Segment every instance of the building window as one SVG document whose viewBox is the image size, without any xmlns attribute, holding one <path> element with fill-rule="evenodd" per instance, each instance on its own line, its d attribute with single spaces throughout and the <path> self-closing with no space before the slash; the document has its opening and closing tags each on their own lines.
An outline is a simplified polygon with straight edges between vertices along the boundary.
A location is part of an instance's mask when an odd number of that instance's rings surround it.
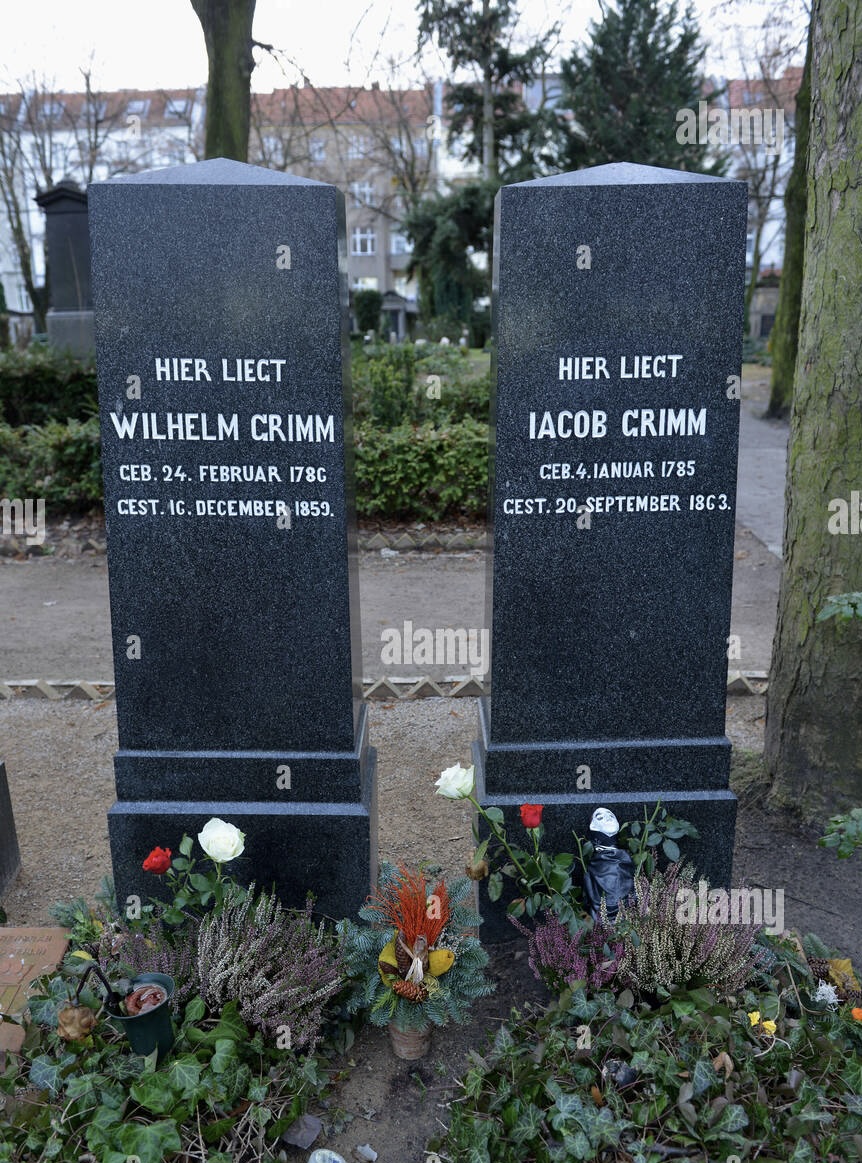
<svg viewBox="0 0 862 1163">
<path fill-rule="evenodd" d="M 126 108 L 127 114 L 131 116 L 146 117 L 149 110 L 150 103 L 149 99 L 135 99 L 129 101 Z"/>
<path fill-rule="evenodd" d="M 320 164 L 324 162 L 326 157 L 326 144 L 324 139 L 320 138 L 311 138 L 309 141 L 309 157 L 311 162 L 315 164 Z"/>
<path fill-rule="evenodd" d="M 374 199 L 374 186 L 365 180 L 364 182 L 350 182 L 350 188 L 354 207 L 368 206 L 372 204 Z"/>
<path fill-rule="evenodd" d="M 362 159 L 365 155 L 365 140 L 364 136 L 357 134 L 350 134 L 348 139 L 347 154 L 348 159 L 353 160 Z"/>
<path fill-rule="evenodd" d="M 355 256 L 370 256 L 376 254 L 376 233 L 372 227 L 360 227 L 358 226 L 353 228 L 351 236 L 351 253 Z"/>
<path fill-rule="evenodd" d="M 42 113 L 43 117 L 46 122 L 59 122 L 64 113 L 64 106 L 61 101 L 53 100 L 46 100 L 42 106 Z"/>
<path fill-rule="evenodd" d="M 393 232 L 390 237 L 390 253 L 393 255 L 405 255 L 412 254 L 413 250 L 413 244 L 403 233 Z"/>
<path fill-rule="evenodd" d="M 188 118 L 190 111 L 190 101 L 177 98 L 168 98 L 165 105 L 165 116 L 179 120 Z"/>
<path fill-rule="evenodd" d="M 354 279 L 353 286 L 353 290 L 378 290 L 379 279 L 375 276 L 362 276 Z"/>
<path fill-rule="evenodd" d="M 414 153 L 416 158 L 423 159 L 427 157 L 428 153 L 428 142 L 426 137 L 422 136 L 414 139 Z"/>
</svg>

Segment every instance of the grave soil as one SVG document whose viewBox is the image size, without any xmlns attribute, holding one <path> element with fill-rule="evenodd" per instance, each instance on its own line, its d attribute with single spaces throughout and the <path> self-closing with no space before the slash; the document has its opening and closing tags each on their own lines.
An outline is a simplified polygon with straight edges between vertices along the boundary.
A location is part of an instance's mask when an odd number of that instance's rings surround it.
<svg viewBox="0 0 862 1163">
<path fill-rule="evenodd" d="M 82 895 L 91 901 L 109 864 L 105 811 L 113 801 L 112 756 L 117 747 L 114 703 L 49 703 L 18 698 L 0 704 L 0 726 L 23 864 L 22 873 L 3 901 L 11 925 L 50 923 L 47 908 L 53 901 Z M 314 1146 L 327 1145 L 352 1163 L 354 1147 L 370 1144 L 382 1163 L 422 1163 L 427 1142 L 444 1124 L 470 1049 L 480 1049 L 485 1037 L 516 1007 L 544 996 L 528 967 L 524 945 L 517 941 L 492 949 L 491 971 L 498 991 L 476 1008 L 470 1025 L 435 1031 L 430 1055 L 414 1064 L 393 1057 L 385 1030 L 366 1026 L 340 1066 L 343 1074 L 319 1114 L 327 1131 Z M 862 968 L 862 918 L 860 914 L 858 861 L 840 861 L 816 844 L 818 830 L 802 827 L 789 813 L 769 811 L 761 759 L 764 700 L 756 695 L 728 699 L 726 728 L 735 748 L 732 785 L 741 798 L 734 861 L 734 883 L 785 890 L 785 924 L 803 932 L 814 931 Z M 464 807 L 434 795 L 433 784 L 441 769 L 457 761 L 467 762 L 478 716 L 474 699 L 429 699 L 408 703 L 371 703 L 371 730 L 379 756 L 380 854 L 391 861 L 436 861 L 450 875 L 458 874 L 471 850 L 469 814 Z M 308 1152 L 287 1147 L 288 1161 L 306 1160 Z"/>
</svg>

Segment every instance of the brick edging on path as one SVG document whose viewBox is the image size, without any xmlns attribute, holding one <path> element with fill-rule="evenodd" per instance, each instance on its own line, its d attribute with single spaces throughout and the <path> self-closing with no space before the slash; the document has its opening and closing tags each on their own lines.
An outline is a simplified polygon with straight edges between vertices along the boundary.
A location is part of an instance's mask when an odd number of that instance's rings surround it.
<svg viewBox="0 0 862 1163">
<path fill-rule="evenodd" d="M 490 693 L 490 685 L 468 674 L 437 679 L 426 676 L 401 677 L 393 676 L 362 680 L 363 697 L 370 700 L 404 700 L 434 697 L 480 697 Z M 64 700 L 100 702 L 114 698 L 114 683 L 105 681 L 72 681 L 32 679 L 0 682 L 0 701 L 21 698 L 41 699 L 47 701 L 60 701 Z M 728 671 L 727 695 L 762 695 L 767 691 L 768 677 L 765 672 L 752 672 Z"/>
</svg>

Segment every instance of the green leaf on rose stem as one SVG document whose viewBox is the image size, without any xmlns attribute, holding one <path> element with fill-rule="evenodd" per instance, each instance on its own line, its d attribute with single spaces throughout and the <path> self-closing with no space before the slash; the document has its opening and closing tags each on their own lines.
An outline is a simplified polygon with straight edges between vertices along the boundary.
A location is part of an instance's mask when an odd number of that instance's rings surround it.
<svg viewBox="0 0 862 1163">
<path fill-rule="evenodd" d="M 182 855 L 186 857 L 190 857 L 192 853 L 194 840 L 189 836 L 184 834 L 179 846 L 179 850 Z"/>
<path fill-rule="evenodd" d="M 209 878 L 201 873 L 196 873 L 191 875 L 189 879 L 192 886 L 196 891 L 203 894 L 211 892 L 211 884 Z"/>
<path fill-rule="evenodd" d="M 484 839 L 481 843 L 479 843 L 475 850 L 473 859 L 476 864 L 485 858 L 490 838 L 490 836 Z"/>
<path fill-rule="evenodd" d="M 523 916 L 526 909 L 526 901 L 522 898 L 516 898 L 515 900 L 511 901 L 507 908 L 507 913 L 515 917 L 519 917 Z"/>
<path fill-rule="evenodd" d="M 190 866 L 190 861 L 181 857 L 176 857 L 172 862 L 173 871 L 187 871 Z"/>
<path fill-rule="evenodd" d="M 489 876 L 487 884 L 487 890 L 489 899 L 493 902 L 498 901 L 502 895 L 503 881 L 502 873 L 496 871 Z"/>
<path fill-rule="evenodd" d="M 649 847 L 654 847 L 661 843 L 662 837 L 660 832 L 651 832 L 646 839 L 646 845 Z"/>
<path fill-rule="evenodd" d="M 678 861 L 680 857 L 680 850 L 678 846 L 672 839 L 666 838 L 662 844 L 662 849 L 665 856 L 669 861 L 674 862 Z"/>
</svg>

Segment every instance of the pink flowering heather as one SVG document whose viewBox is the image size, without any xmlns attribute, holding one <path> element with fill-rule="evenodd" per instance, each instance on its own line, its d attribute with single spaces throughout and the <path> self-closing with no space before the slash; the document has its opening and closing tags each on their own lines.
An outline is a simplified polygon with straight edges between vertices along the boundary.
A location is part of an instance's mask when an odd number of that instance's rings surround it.
<svg viewBox="0 0 862 1163">
<path fill-rule="evenodd" d="M 610 982 L 615 975 L 617 963 L 623 952 L 623 942 L 615 939 L 612 931 L 601 926 L 580 930 L 573 938 L 554 913 L 546 913 L 544 921 L 537 924 L 532 932 L 511 916 L 512 923 L 529 939 L 529 963 L 535 975 L 552 992 L 558 993 L 582 982 L 588 992 L 595 992 Z"/>
</svg>

